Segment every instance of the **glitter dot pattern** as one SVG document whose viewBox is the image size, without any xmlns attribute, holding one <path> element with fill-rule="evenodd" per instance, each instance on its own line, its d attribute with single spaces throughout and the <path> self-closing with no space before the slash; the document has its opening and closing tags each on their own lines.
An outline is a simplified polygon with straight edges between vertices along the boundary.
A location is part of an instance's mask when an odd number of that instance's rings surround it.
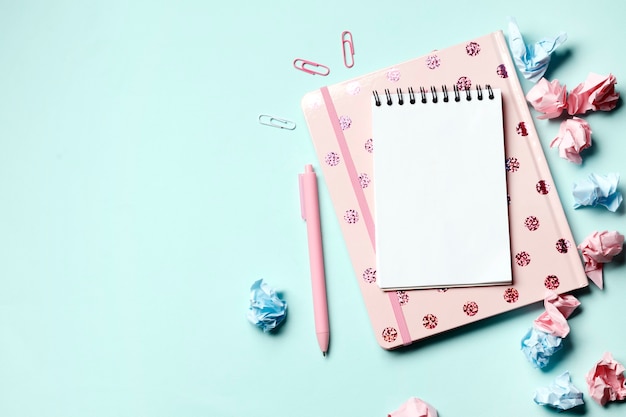
<svg viewBox="0 0 626 417">
<path fill-rule="evenodd" d="M 518 171 L 520 167 L 520 163 L 518 159 L 514 157 L 511 157 L 506 159 L 505 163 L 505 167 L 507 172 L 516 172 Z"/>
<path fill-rule="evenodd" d="M 382 336 L 384 341 L 389 343 L 393 342 L 397 339 L 398 333 L 396 329 L 392 327 L 386 327 L 382 332 Z"/>
<path fill-rule="evenodd" d="M 496 70 L 497 75 L 502 78 L 508 78 L 508 74 L 506 68 L 507 67 L 503 64 L 499 64 Z"/>
<path fill-rule="evenodd" d="M 359 219 L 359 215 L 357 211 L 355 210 L 351 209 L 346 211 L 344 215 L 344 219 L 347 223 L 352 224 L 353 224 L 357 223 Z"/>
<path fill-rule="evenodd" d="M 471 302 L 466 302 L 463 307 L 463 312 L 467 315 L 471 317 L 471 316 L 475 316 L 478 312 L 478 304 L 473 301 L 469 301 Z"/>
<path fill-rule="evenodd" d="M 428 55 L 426 59 L 426 67 L 432 70 L 435 69 L 439 67 L 441 63 L 440 58 L 436 55 Z"/>
<path fill-rule="evenodd" d="M 422 322 L 423 326 L 427 329 L 431 330 L 438 326 L 438 320 L 436 316 L 432 314 L 428 314 L 423 317 Z"/>
<path fill-rule="evenodd" d="M 397 69 L 393 68 L 387 72 L 387 79 L 392 82 L 398 82 L 400 79 L 400 71 Z"/>
<path fill-rule="evenodd" d="M 401 306 L 406 305 L 409 301 L 409 294 L 405 291 L 397 291 L 396 293 L 398 297 L 398 300 Z"/>
<path fill-rule="evenodd" d="M 531 261 L 531 257 L 530 256 L 527 252 L 524 251 L 520 252 L 515 255 L 516 264 L 522 267 L 529 265 Z"/>
<path fill-rule="evenodd" d="M 353 83 L 349 83 L 346 87 L 346 92 L 349 94 L 354 95 L 358 95 L 361 91 L 361 86 L 359 82 L 351 82 Z"/>
<path fill-rule="evenodd" d="M 471 42 L 466 45 L 466 51 L 468 55 L 473 57 L 478 55 L 479 54 L 481 49 L 479 44 L 475 42 Z"/>
<path fill-rule="evenodd" d="M 549 193 L 551 189 L 551 185 L 544 180 L 539 180 L 536 185 L 536 189 L 539 194 L 545 195 Z"/>
<path fill-rule="evenodd" d="M 518 135 L 523 136 L 528 136 L 528 133 L 525 122 L 521 121 L 523 122 L 519 122 L 516 128 L 516 131 Z"/>
<path fill-rule="evenodd" d="M 337 153 L 333 152 L 329 152 L 325 157 L 325 162 L 330 166 L 337 166 L 340 162 L 340 157 Z"/>
<path fill-rule="evenodd" d="M 352 124 L 352 119 L 348 116 L 342 116 L 340 117 L 339 118 L 339 123 L 342 130 L 345 130 L 350 128 Z"/>
<path fill-rule="evenodd" d="M 535 231 L 539 228 L 540 224 L 540 223 L 537 217 L 533 216 L 528 216 L 525 220 L 524 222 L 524 226 L 530 231 Z"/>
<path fill-rule="evenodd" d="M 563 253 L 567 253 L 571 246 L 571 244 L 569 240 L 563 238 L 556 241 L 556 250 L 560 253 L 565 254 Z"/>
<path fill-rule="evenodd" d="M 362 188 L 364 189 L 368 187 L 371 181 L 369 177 L 366 173 L 363 173 L 359 175 L 359 181 Z"/>
<path fill-rule="evenodd" d="M 550 275 L 546 277 L 544 281 L 544 285 L 547 289 L 552 290 L 556 290 L 559 286 L 560 285 L 559 278 L 555 275 Z"/>
<path fill-rule="evenodd" d="M 376 282 L 376 270 L 372 268 L 368 268 L 363 272 L 362 277 L 365 282 L 369 284 Z"/>
<path fill-rule="evenodd" d="M 503 294 L 504 300 L 508 303 L 514 303 L 518 301 L 519 297 L 519 293 L 517 289 L 513 288 L 507 288 L 504 292 L 504 296 Z"/>
<path fill-rule="evenodd" d="M 458 79 L 456 84 L 459 90 L 467 90 L 471 89 L 472 84 L 471 80 L 467 77 L 463 76 Z"/>
</svg>

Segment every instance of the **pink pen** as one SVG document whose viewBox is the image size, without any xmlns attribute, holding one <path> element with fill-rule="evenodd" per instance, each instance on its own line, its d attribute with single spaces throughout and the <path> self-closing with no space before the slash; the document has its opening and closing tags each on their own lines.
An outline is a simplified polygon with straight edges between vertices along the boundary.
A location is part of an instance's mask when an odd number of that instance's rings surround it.
<svg viewBox="0 0 626 417">
<path fill-rule="evenodd" d="M 323 258 L 322 241 L 320 220 L 318 192 L 316 175 L 311 164 L 305 166 L 305 172 L 299 175 L 300 195 L 302 216 L 307 224 L 307 228 L 312 288 L 314 312 L 315 326 L 318 342 L 324 356 L 326 356 L 328 349 L 330 336 L 327 299 Z"/>
</svg>

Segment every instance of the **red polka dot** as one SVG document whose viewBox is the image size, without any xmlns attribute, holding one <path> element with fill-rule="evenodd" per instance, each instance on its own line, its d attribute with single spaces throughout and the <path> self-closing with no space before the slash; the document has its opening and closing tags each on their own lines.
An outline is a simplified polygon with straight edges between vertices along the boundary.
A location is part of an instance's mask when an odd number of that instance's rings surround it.
<svg viewBox="0 0 626 417">
<path fill-rule="evenodd" d="M 523 267 L 528 265 L 531 261 L 530 255 L 527 252 L 523 251 L 516 254 L 515 257 L 516 262 L 518 265 Z"/>
<path fill-rule="evenodd" d="M 384 341 L 389 343 L 395 341 L 397 338 L 398 333 L 396 329 L 392 327 L 386 327 L 382 332 L 382 336 Z"/>
<path fill-rule="evenodd" d="M 536 185 L 536 189 L 539 194 L 545 195 L 549 193 L 551 188 L 551 185 L 549 184 L 544 180 L 540 180 Z"/>
<path fill-rule="evenodd" d="M 559 239 L 556 243 L 556 248 L 559 253 L 567 253 L 571 245 L 570 241 L 566 239 Z"/>
<path fill-rule="evenodd" d="M 465 313 L 469 316 L 473 316 L 477 314 L 478 310 L 478 305 L 477 303 L 473 301 L 469 301 L 464 304 L 463 309 L 464 313 Z"/>
<path fill-rule="evenodd" d="M 560 284 L 558 277 L 555 275 L 550 275 L 545 278 L 544 283 L 545 287 L 550 290 L 554 290 L 558 288 Z"/>
<path fill-rule="evenodd" d="M 534 216 L 529 216 L 525 219 L 524 224 L 526 228 L 531 231 L 535 231 L 539 228 L 540 224 L 538 219 Z"/>
<path fill-rule="evenodd" d="M 432 314 L 428 314 L 423 317 L 423 326 L 427 329 L 433 329 L 437 326 L 438 322 L 438 320 L 436 316 Z"/>
<path fill-rule="evenodd" d="M 458 89 L 461 90 L 468 90 L 470 89 L 472 84 L 471 80 L 467 77 L 466 76 L 462 76 L 457 80 L 456 84 Z"/>
<path fill-rule="evenodd" d="M 505 167 L 507 172 L 514 172 L 518 171 L 520 167 L 520 163 L 518 159 L 514 157 L 510 157 L 505 160 Z"/>
<path fill-rule="evenodd" d="M 499 64 L 496 70 L 496 71 L 499 77 L 500 76 L 502 78 L 508 78 L 508 74 L 506 68 L 504 64 Z"/>
<path fill-rule="evenodd" d="M 518 301 L 519 297 L 519 291 L 514 288 L 507 288 L 504 292 L 503 296 L 505 301 L 509 303 L 513 303 Z"/>
<path fill-rule="evenodd" d="M 528 134 L 527 128 L 526 127 L 525 122 L 521 121 L 523 122 L 519 122 L 516 128 L 516 131 L 518 135 L 523 136 L 527 136 Z"/>
<path fill-rule="evenodd" d="M 471 42 L 466 45 L 466 51 L 469 56 L 477 56 L 479 53 L 481 49 L 479 44 L 475 42 Z"/>
</svg>

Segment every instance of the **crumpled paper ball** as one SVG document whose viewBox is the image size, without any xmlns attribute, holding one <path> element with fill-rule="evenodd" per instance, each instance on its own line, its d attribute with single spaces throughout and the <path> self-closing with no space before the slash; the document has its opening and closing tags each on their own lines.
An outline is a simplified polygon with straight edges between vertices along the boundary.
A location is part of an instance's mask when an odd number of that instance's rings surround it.
<svg viewBox="0 0 626 417">
<path fill-rule="evenodd" d="M 286 317 L 287 309 L 287 303 L 279 298 L 275 290 L 265 283 L 263 279 L 259 279 L 253 283 L 250 289 L 250 305 L 247 317 L 250 322 L 261 329 L 265 332 L 269 332 L 277 328 L 283 322 Z"/>
<path fill-rule="evenodd" d="M 551 357 L 562 348 L 562 338 L 536 329 L 532 327 L 521 340 L 521 347 L 522 351 L 533 367 L 540 368 L 544 368 L 549 362 Z"/>
<path fill-rule="evenodd" d="M 565 295 L 561 296 L 553 291 L 549 291 L 544 300 L 545 311 L 533 322 L 536 329 L 552 335 L 564 338 L 569 334 L 570 328 L 567 320 L 570 316 L 577 308 L 581 303 L 577 298 L 571 295 Z"/>
<path fill-rule="evenodd" d="M 560 84 L 558 80 L 549 81 L 542 77 L 537 84 L 530 89 L 526 96 L 527 101 L 531 104 L 534 109 L 542 114 L 537 117 L 540 119 L 551 119 L 559 117 L 566 107 L 567 101 L 567 95 L 566 86 Z"/>
<path fill-rule="evenodd" d="M 551 55 L 560 45 L 566 41 L 567 37 L 567 33 L 561 33 L 554 37 L 546 37 L 534 43 L 526 43 L 523 38 L 517 23 L 514 18 L 509 18 L 508 31 L 509 47 L 515 64 L 525 78 L 534 83 L 540 80 L 546 72 L 551 59 Z"/>
<path fill-rule="evenodd" d="M 578 247 L 582 255 L 584 263 L 585 271 L 590 280 L 596 284 L 601 289 L 603 289 L 603 264 L 611 261 L 613 257 L 621 252 L 624 244 L 624 236 L 616 231 L 606 231 L 598 232 L 596 231 L 589 235 Z"/>
<path fill-rule="evenodd" d="M 582 164 L 582 158 L 580 152 L 590 147 L 592 142 L 591 137 L 592 132 L 590 126 L 586 120 L 576 117 L 561 122 L 559 132 L 550 144 L 550 148 L 558 146 L 559 150 L 559 156 L 573 163 Z"/>
<path fill-rule="evenodd" d="M 569 372 L 566 371 L 555 379 L 555 380 L 549 387 L 541 387 L 536 390 L 534 398 L 535 403 L 539 405 L 546 405 L 561 410 L 567 410 L 575 407 L 584 404 L 583 397 L 583 393 L 571 383 Z"/>
<path fill-rule="evenodd" d="M 623 373 L 625 369 L 623 365 L 613 359 L 611 353 L 606 352 L 603 357 L 587 374 L 586 379 L 590 394 L 595 401 L 601 405 L 605 405 L 608 401 L 620 401 L 626 399 L 626 392 L 625 379 Z"/>
<path fill-rule="evenodd" d="M 610 173 L 605 176 L 593 173 L 591 173 L 587 179 L 574 184 L 572 192 L 575 200 L 574 207 L 576 209 L 583 206 L 594 206 L 601 205 L 607 208 L 609 211 L 614 212 L 618 209 L 623 200 L 623 196 L 617 187 L 619 182 L 620 177 L 618 173 Z"/>
<path fill-rule="evenodd" d="M 615 108 L 619 99 L 619 93 L 615 91 L 616 77 L 611 74 L 605 76 L 593 73 L 590 73 L 585 81 L 577 86 L 569 93 L 567 101 L 567 110 L 570 115 L 581 114 L 591 111 L 609 111 Z"/>
<path fill-rule="evenodd" d="M 401 405 L 399 409 L 389 414 L 388 413 L 388 417 L 437 417 L 438 415 L 436 409 L 429 404 L 420 399 L 415 397 L 411 397 L 405 403 Z"/>
</svg>

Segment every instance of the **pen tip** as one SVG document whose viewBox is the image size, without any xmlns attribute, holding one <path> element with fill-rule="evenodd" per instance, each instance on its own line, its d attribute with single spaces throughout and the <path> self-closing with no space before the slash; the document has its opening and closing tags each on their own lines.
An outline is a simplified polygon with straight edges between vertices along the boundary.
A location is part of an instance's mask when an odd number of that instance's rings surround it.
<svg viewBox="0 0 626 417">
<path fill-rule="evenodd" d="M 326 352 L 322 352 L 324 357 L 326 356 Z"/>
</svg>

